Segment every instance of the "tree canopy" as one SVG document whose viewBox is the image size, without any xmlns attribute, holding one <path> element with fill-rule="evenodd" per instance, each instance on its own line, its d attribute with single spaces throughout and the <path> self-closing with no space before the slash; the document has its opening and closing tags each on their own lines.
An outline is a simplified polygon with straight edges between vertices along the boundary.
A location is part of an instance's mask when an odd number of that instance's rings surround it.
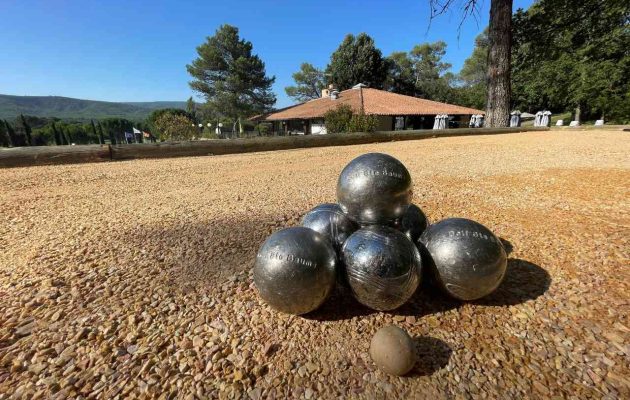
<svg viewBox="0 0 630 400">
<path fill-rule="evenodd" d="M 630 3 L 622 0 L 610 0 L 606 1 L 588 0 L 577 2 L 570 0 L 539 0 L 526 11 L 519 9 L 514 16 L 514 43 L 513 66 L 514 102 L 517 107 L 532 109 L 548 108 L 554 111 L 575 110 L 575 118 L 585 117 L 591 119 L 603 117 L 621 122 L 630 122 L 630 55 L 628 44 L 630 40 Z"/>
<path fill-rule="evenodd" d="M 414 72 L 413 64 L 407 52 L 403 51 L 397 51 L 388 56 L 386 60 L 388 69 L 386 84 L 386 89 L 396 93 L 414 96 L 416 92 Z"/>
<path fill-rule="evenodd" d="M 423 43 L 416 45 L 408 52 L 394 52 L 387 58 L 388 68 L 388 74 L 386 88 L 391 91 L 402 94 L 433 100 L 447 102 L 452 100 L 451 86 L 456 76 L 448 72 L 452 65 L 441 60 L 446 53 L 446 43 L 442 41 L 431 43 Z"/>
<path fill-rule="evenodd" d="M 326 69 L 326 75 L 328 82 L 334 84 L 338 90 L 346 90 L 359 83 L 363 83 L 372 88 L 383 88 L 387 75 L 387 65 L 380 50 L 376 47 L 373 39 L 364 32 L 356 36 L 350 34 L 346 36 L 338 48 L 331 56 L 330 62 Z"/>
<path fill-rule="evenodd" d="M 319 98 L 322 90 L 325 86 L 325 81 L 324 72 L 311 64 L 306 62 L 301 64 L 300 70 L 292 75 L 295 82 L 295 86 L 289 86 L 285 88 L 285 91 L 288 96 L 299 102 L 304 102 L 313 99 Z"/>
<path fill-rule="evenodd" d="M 227 24 L 219 27 L 213 36 L 207 38 L 206 42 L 197 47 L 198 58 L 188 65 L 187 69 L 193 79 L 190 83 L 191 88 L 205 97 L 207 104 L 219 113 L 236 119 L 268 111 L 275 104 L 276 98 L 270 88 L 276 77 L 270 77 L 266 75 L 264 62 L 252 52 L 253 48 L 252 43 L 240 38 L 238 28 Z"/>
<path fill-rule="evenodd" d="M 475 46 L 471 55 L 466 59 L 462 68 L 457 76 L 457 83 L 456 87 L 458 104 L 484 110 L 486 104 L 488 57 L 489 42 L 488 37 L 488 31 L 487 28 L 475 38 Z"/>
</svg>

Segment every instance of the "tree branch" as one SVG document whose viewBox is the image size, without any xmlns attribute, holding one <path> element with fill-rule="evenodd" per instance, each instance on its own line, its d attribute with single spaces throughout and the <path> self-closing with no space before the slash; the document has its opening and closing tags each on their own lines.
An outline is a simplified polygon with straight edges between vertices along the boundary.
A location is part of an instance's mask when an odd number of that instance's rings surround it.
<svg viewBox="0 0 630 400">
<path fill-rule="evenodd" d="M 479 18 L 480 4 L 484 0 L 429 0 L 430 12 L 430 17 L 429 24 L 427 31 L 430 29 L 432 21 L 439 16 L 444 14 L 449 9 L 456 4 L 462 9 L 461 19 L 458 28 L 458 41 L 460 36 L 462 24 L 468 17 L 472 16 L 478 24 Z"/>
</svg>

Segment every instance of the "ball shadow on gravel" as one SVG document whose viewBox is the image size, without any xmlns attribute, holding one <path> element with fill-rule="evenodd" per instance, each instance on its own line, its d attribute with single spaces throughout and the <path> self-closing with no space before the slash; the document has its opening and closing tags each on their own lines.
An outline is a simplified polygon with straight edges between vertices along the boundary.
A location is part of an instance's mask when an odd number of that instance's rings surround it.
<svg viewBox="0 0 630 400">
<path fill-rule="evenodd" d="M 481 299 L 469 302 L 471 304 L 483 306 L 497 306 L 516 305 L 537 298 L 547 291 L 551 283 L 551 278 L 546 270 L 535 264 L 521 259 L 511 258 L 508 260 L 505 278 L 497 290 L 491 294 Z M 446 312 L 459 307 L 466 302 L 452 298 L 439 289 L 438 285 L 430 272 L 424 271 L 422 283 L 412 298 L 398 309 L 390 312 L 395 315 L 412 316 L 421 317 L 427 315 Z"/>
<path fill-rule="evenodd" d="M 428 336 L 420 336 L 413 339 L 416 347 L 417 357 L 416 363 L 411 371 L 408 375 L 412 377 L 432 375 L 434 373 L 447 366 L 453 351 L 447 343 L 440 339 Z"/>
<path fill-rule="evenodd" d="M 503 246 L 507 255 L 509 256 L 513 251 L 514 248 L 511 242 L 508 240 L 502 237 L 499 238 L 499 239 Z"/>
<path fill-rule="evenodd" d="M 432 280 L 423 276 L 422 282 L 410 300 L 400 307 L 388 313 L 394 315 L 422 317 L 428 315 L 446 312 L 459 307 L 464 302 L 450 297 L 442 292 Z"/>
<path fill-rule="evenodd" d="M 521 259 L 512 258 L 508 260 L 506 274 L 504 280 L 497 290 L 488 296 L 473 302 L 473 304 L 489 306 L 504 306 L 521 304 L 529 300 L 533 300 L 544 294 L 549 288 L 551 284 L 551 278 L 547 271 L 538 265 Z"/>
<path fill-rule="evenodd" d="M 277 216 L 268 216 L 264 218 L 238 219 L 214 219 L 192 223 L 188 221 L 158 225 L 139 225 L 114 239 L 119 242 L 117 246 L 136 250 L 143 262 L 154 264 L 160 277 L 168 280 L 173 286 L 188 290 L 197 287 L 207 288 L 223 282 L 239 272 L 253 268 L 257 250 L 268 235 L 290 224 Z"/>
<path fill-rule="evenodd" d="M 356 300 L 349 289 L 337 284 L 333 292 L 321 307 L 309 313 L 302 315 L 303 318 L 320 321 L 338 321 L 351 319 L 354 317 L 361 317 L 370 315 L 378 312 L 363 305 Z"/>
</svg>

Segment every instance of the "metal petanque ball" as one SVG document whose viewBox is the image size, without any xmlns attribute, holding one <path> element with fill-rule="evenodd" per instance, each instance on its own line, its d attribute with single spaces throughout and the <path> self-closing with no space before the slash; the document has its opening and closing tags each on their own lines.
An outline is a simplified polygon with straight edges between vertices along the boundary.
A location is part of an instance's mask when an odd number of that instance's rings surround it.
<svg viewBox="0 0 630 400">
<path fill-rule="evenodd" d="M 310 228 L 324 235 L 329 238 L 336 249 L 339 249 L 350 235 L 359 228 L 357 224 L 348 217 L 341 209 L 338 204 L 329 203 L 325 203 L 317 206 L 308 212 L 302 219 L 302 226 Z"/>
<path fill-rule="evenodd" d="M 501 242 L 488 228 L 472 220 L 460 218 L 449 218 L 431 226 L 420 236 L 420 246 L 424 246 L 423 252 L 425 264 L 431 270 L 439 285 L 450 295 L 461 300 L 475 300 L 483 297 L 493 292 L 501 283 L 505 275 L 507 264 L 507 255 Z"/>
<path fill-rule="evenodd" d="M 388 224 L 403 216 L 412 200 L 412 181 L 408 170 L 400 161 L 389 155 L 378 153 L 369 153 L 360 156 L 351 161 L 342 171 L 339 177 L 337 185 L 337 196 L 338 202 L 343 212 L 362 225 L 377 224 Z"/>
<path fill-rule="evenodd" d="M 271 235 L 263 244 L 258 252 L 254 268 L 254 282 L 263 300 L 273 308 L 279 311 L 297 315 L 307 313 L 316 309 L 324 302 L 334 287 L 336 278 L 336 253 L 328 239 L 321 234 L 309 228 L 303 227 L 294 227 L 281 230 Z"/>
<path fill-rule="evenodd" d="M 363 228 L 352 234 L 346 241 L 342 249 L 342 256 L 346 271 L 349 284 L 354 295 L 359 302 L 373 309 L 382 311 L 395 309 L 402 305 L 411 298 L 418 286 L 420 281 L 422 262 L 420 254 L 415 244 L 408 239 L 404 234 L 393 228 L 375 225 Z"/>
<path fill-rule="evenodd" d="M 405 234 L 407 237 L 415 243 L 426 229 L 429 224 L 429 222 L 425 214 L 419 207 L 414 204 L 410 204 L 407 210 L 401 219 L 396 221 L 395 227 Z"/>
</svg>

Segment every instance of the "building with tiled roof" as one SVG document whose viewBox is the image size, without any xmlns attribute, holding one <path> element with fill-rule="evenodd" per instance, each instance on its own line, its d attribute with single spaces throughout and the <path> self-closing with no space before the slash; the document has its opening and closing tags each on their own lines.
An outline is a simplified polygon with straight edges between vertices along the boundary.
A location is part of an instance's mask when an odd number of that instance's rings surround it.
<svg viewBox="0 0 630 400">
<path fill-rule="evenodd" d="M 322 97 L 276 111 L 256 118 L 255 120 L 273 122 L 273 132 L 279 132 L 305 134 L 319 134 L 326 133 L 324 123 L 324 114 L 342 104 L 348 104 L 355 112 L 378 116 L 378 125 L 377 130 L 384 131 L 399 129 L 432 129 L 436 115 L 448 115 L 452 126 L 467 126 L 472 115 L 485 114 L 481 110 L 428 100 L 365 87 L 361 85 L 357 85 L 351 89 L 339 92 L 327 89 L 323 90 Z"/>
</svg>

